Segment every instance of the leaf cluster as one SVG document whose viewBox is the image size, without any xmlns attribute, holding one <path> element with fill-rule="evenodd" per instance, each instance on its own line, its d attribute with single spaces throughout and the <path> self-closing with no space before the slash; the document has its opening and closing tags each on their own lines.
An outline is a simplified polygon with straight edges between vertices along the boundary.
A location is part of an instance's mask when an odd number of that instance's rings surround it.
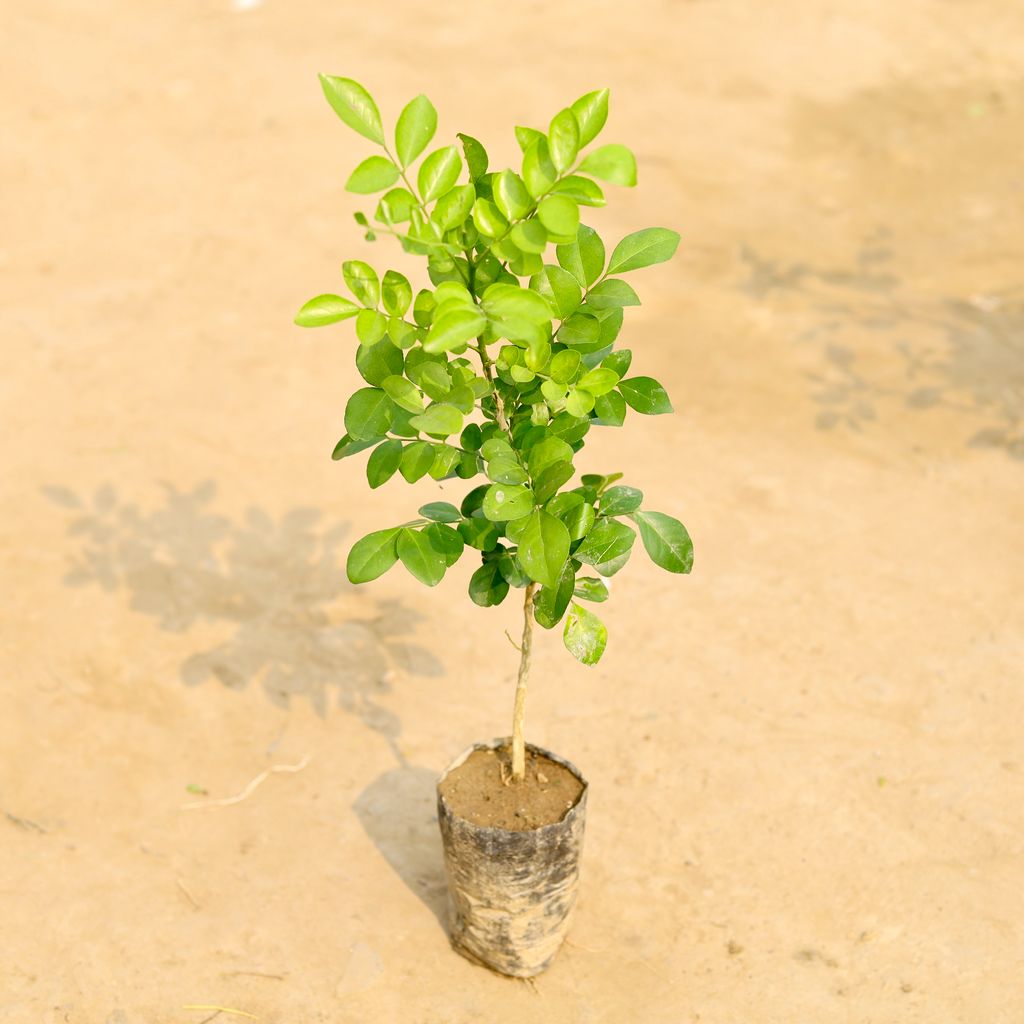
<svg viewBox="0 0 1024 1024">
<path fill-rule="evenodd" d="M 417 519 L 364 536 L 351 550 L 346 571 L 354 584 L 375 580 L 398 562 L 426 586 L 435 586 L 467 550 L 480 560 L 469 582 L 469 597 L 480 606 L 500 605 L 511 589 L 535 585 L 534 619 L 548 630 L 562 623 L 565 647 L 584 664 L 596 664 L 606 646 L 607 629 L 589 607 L 608 598 L 608 582 L 629 560 L 637 532 L 650 559 L 672 573 L 689 573 L 693 548 L 685 526 L 669 515 L 643 509 L 642 491 L 617 483 L 622 473 L 576 475 L 575 460 L 593 427 L 622 426 L 629 410 L 649 416 L 673 411 L 666 389 L 650 376 L 630 375 L 632 352 L 616 346 L 627 308 L 641 303 L 633 287 L 621 275 L 671 259 L 680 237 L 668 228 L 653 227 L 630 233 L 608 251 L 598 232 L 581 221 L 581 209 L 604 206 L 603 184 L 631 187 L 638 181 L 635 157 L 624 144 L 592 145 L 608 119 L 608 89 L 590 92 L 555 114 L 546 130 L 515 127 L 522 158 L 519 167 L 491 171 L 485 147 L 471 135 L 427 152 L 437 132 L 437 114 L 427 96 L 416 96 L 399 114 L 390 146 L 377 105 L 363 86 L 350 79 L 321 75 L 323 94 L 343 122 L 382 149 L 356 165 L 345 186 L 354 193 L 380 195 L 372 218 L 355 214 L 368 240 L 391 234 L 406 252 L 423 256 L 430 285 L 416 290 L 403 274 L 351 259 L 341 266 L 347 294 L 322 293 L 301 306 L 295 322 L 311 328 L 353 319 L 358 340 L 355 363 L 365 383 L 345 404 L 345 431 L 332 456 L 339 460 L 370 448 L 365 474 L 372 489 L 398 476 L 407 481 L 487 478 L 468 491 L 459 506 L 435 501 L 420 508 Z"/>
</svg>

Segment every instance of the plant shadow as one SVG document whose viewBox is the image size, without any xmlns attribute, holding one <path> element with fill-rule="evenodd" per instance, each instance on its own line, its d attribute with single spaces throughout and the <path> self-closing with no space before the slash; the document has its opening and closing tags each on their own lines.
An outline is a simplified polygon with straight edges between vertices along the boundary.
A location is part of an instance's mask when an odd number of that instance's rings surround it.
<svg viewBox="0 0 1024 1024">
<path fill-rule="evenodd" d="M 913 294 L 895 273 L 896 257 L 889 233 L 881 228 L 863 240 L 849 267 L 823 267 L 801 262 L 785 265 L 744 246 L 741 256 L 747 274 L 739 287 L 756 301 L 765 301 L 776 295 L 789 295 L 812 314 L 812 323 L 795 340 L 819 347 L 824 361 L 821 369 L 808 374 L 812 397 L 820 409 L 815 421 L 819 429 L 863 429 L 868 422 L 880 419 L 888 402 L 916 411 L 944 408 L 962 413 L 978 425 L 967 439 L 968 446 L 998 448 L 1013 459 L 1024 460 L 1024 293 L 1019 288 L 966 296 L 934 296 Z"/>
<path fill-rule="evenodd" d="M 438 677 L 443 667 L 434 655 L 409 639 L 420 617 L 395 600 L 370 603 L 346 581 L 338 547 L 349 532 L 346 523 L 320 527 L 321 514 L 316 509 L 296 508 L 276 519 L 261 508 L 250 508 L 237 522 L 215 511 L 216 485 L 209 480 L 188 491 L 164 483 L 163 501 L 149 510 L 123 499 L 107 484 L 88 497 L 56 485 L 42 489 L 46 497 L 72 514 L 67 530 L 77 546 L 65 580 L 68 585 L 126 591 L 132 608 L 152 619 L 162 631 L 184 634 L 199 623 L 226 626 L 228 637 L 187 657 L 180 667 L 180 679 L 190 687 L 214 681 L 236 691 L 257 683 L 271 703 L 286 708 L 294 698 L 306 700 L 323 716 L 332 701 L 388 740 L 397 757 L 401 720 L 380 702 L 395 668 L 419 676 Z"/>
</svg>

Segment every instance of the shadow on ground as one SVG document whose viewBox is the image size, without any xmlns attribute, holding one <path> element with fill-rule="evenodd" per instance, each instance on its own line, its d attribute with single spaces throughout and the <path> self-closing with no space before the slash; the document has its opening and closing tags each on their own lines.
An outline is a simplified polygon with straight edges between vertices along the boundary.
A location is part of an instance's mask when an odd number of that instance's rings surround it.
<svg viewBox="0 0 1024 1024">
<path fill-rule="evenodd" d="M 746 247 L 741 254 L 747 273 L 740 287 L 757 301 L 768 301 L 773 295 L 788 295 L 806 306 L 814 321 L 795 340 L 820 346 L 825 366 L 809 375 L 812 396 L 819 407 L 816 423 L 820 429 L 858 429 L 884 415 L 885 404 L 893 401 L 913 410 L 950 409 L 964 414 L 978 425 L 967 441 L 970 446 L 999 448 L 1015 459 L 1024 460 L 1024 293 L 1019 289 L 960 297 L 929 297 L 910 294 L 894 271 L 894 255 L 888 233 L 882 229 L 863 241 L 851 267 L 825 267 L 802 263 L 782 264 Z M 878 335 L 887 335 L 887 343 L 879 349 Z"/>
<path fill-rule="evenodd" d="M 321 528 L 318 510 L 297 508 L 276 519 L 261 509 L 251 507 L 240 521 L 232 521 L 215 510 L 216 485 L 208 481 L 186 492 L 165 483 L 163 502 L 149 511 L 121 498 L 112 486 L 103 486 L 87 498 L 60 486 L 44 487 L 45 496 L 73 514 L 67 530 L 78 546 L 65 581 L 70 585 L 126 591 L 133 609 L 150 617 L 162 630 L 182 634 L 201 622 L 226 626 L 227 638 L 188 657 L 179 668 L 182 682 L 193 687 L 212 680 L 238 691 L 256 682 L 274 704 L 285 708 L 293 698 L 308 699 L 320 715 L 326 713 L 333 694 L 341 707 L 387 738 L 397 754 L 400 719 L 378 702 L 393 668 L 432 678 L 443 673 L 437 658 L 408 639 L 420 617 L 394 600 L 372 604 L 347 583 L 339 547 L 349 531 L 345 523 Z"/>
</svg>

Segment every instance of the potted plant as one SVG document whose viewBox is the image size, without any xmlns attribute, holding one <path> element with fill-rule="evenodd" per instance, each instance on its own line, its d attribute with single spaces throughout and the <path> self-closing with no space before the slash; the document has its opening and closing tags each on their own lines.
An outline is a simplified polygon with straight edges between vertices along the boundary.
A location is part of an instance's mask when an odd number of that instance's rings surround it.
<svg viewBox="0 0 1024 1024">
<path fill-rule="evenodd" d="M 374 531 L 356 542 L 347 559 L 347 576 L 356 585 L 374 580 L 399 562 L 426 586 L 434 587 L 465 553 L 480 562 L 469 580 L 469 598 L 482 607 L 498 606 L 514 588 L 522 593 L 523 621 L 511 738 L 475 744 L 450 766 L 438 782 L 438 807 L 449 885 L 452 942 L 465 955 L 505 974 L 530 977 L 548 967 L 563 939 L 576 894 L 587 784 L 573 764 L 524 741 L 525 704 L 535 623 L 549 630 L 561 624 L 566 649 L 585 666 L 597 663 L 606 647 L 607 629 L 589 606 L 608 599 L 608 580 L 626 564 L 637 534 L 658 567 L 686 574 L 692 567 L 692 543 L 680 521 L 644 508 L 641 490 L 617 482 L 623 474 L 585 474 L 575 483 L 575 459 L 595 427 L 622 425 L 629 409 L 652 416 L 673 411 L 665 389 L 651 377 L 630 375 L 632 352 L 615 346 L 626 308 L 640 301 L 622 274 L 671 259 L 679 242 L 678 233 L 658 226 L 627 235 L 607 254 L 598 232 L 580 221 L 580 208 L 605 205 L 601 182 L 635 186 L 635 156 L 620 143 L 589 148 L 608 118 L 608 89 L 590 92 L 554 115 L 546 131 L 516 126 L 522 167 L 491 172 L 482 143 L 467 134 L 424 155 L 436 132 L 437 111 L 423 94 L 407 103 L 387 136 L 377 106 L 367 90 L 350 78 L 320 76 L 329 105 L 345 123 L 380 149 L 356 165 L 345 187 L 359 194 L 381 193 L 373 218 L 354 215 L 369 241 L 383 234 L 395 237 L 406 252 L 424 257 L 430 286 L 415 290 L 404 274 L 351 259 L 341 267 L 350 298 L 328 292 L 302 305 L 295 322 L 307 328 L 353 319 L 359 343 L 354 360 L 365 383 L 348 400 L 334 460 L 370 449 L 365 473 L 372 489 L 394 478 L 475 481 L 459 504 L 431 501 L 406 523 Z"/>
</svg>

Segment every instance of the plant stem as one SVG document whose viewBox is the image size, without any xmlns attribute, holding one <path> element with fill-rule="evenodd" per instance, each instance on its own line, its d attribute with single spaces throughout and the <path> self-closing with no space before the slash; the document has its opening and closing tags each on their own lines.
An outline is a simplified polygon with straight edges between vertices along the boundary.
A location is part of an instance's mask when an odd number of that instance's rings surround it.
<svg viewBox="0 0 1024 1024">
<path fill-rule="evenodd" d="M 531 658 L 534 595 L 537 587 L 536 583 L 532 582 L 526 587 L 524 603 L 524 624 L 520 648 L 521 656 L 515 694 L 512 745 L 512 780 L 518 782 L 525 778 L 525 743 L 524 738 L 525 702 Z"/>
</svg>

